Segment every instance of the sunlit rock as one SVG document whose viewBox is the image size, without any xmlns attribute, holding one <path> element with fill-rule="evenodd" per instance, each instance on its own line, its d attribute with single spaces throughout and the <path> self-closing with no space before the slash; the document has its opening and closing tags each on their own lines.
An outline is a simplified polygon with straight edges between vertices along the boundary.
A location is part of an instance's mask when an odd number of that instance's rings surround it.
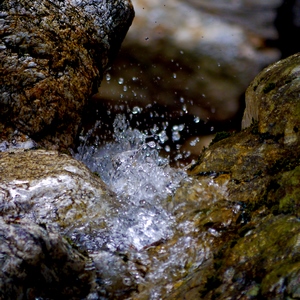
<svg viewBox="0 0 300 300">
<path fill-rule="evenodd" d="M 56 148 L 66 148 L 73 144 L 81 119 L 82 112 L 89 96 L 96 92 L 102 78 L 103 74 L 116 54 L 133 18 L 133 10 L 130 0 L 106 1 L 83 0 L 79 1 L 61 1 L 5 0 L 0 3 L 0 30 L 1 34 L 0 47 L 0 115 L 1 119 L 0 127 L 3 140 L 9 134 L 3 129 L 19 130 L 43 145 Z"/>
<path fill-rule="evenodd" d="M 44 296 L 57 298 L 63 295 L 67 299 L 79 299 L 88 293 L 95 278 L 93 263 L 73 249 L 71 245 L 84 251 L 89 250 L 100 249 L 103 243 L 97 243 L 96 237 L 107 228 L 107 221 L 116 216 L 119 204 L 114 195 L 97 176 L 93 174 L 81 163 L 64 154 L 42 150 L 28 151 L 14 150 L 14 152 L 6 152 L 0 153 L 0 216 L 1 246 L 0 244 L 2 271 L 0 277 L 1 291 L 4 299 L 15 299 L 17 294 L 22 299 L 27 299 L 25 295 L 29 293 L 37 297 Z"/>
<path fill-rule="evenodd" d="M 93 174 L 81 163 L 64 154 L 60 154 L 55 151 L 34 150 L 36 151 L 14 152 L 8 152 L 0 153 L 0 173 L 1 183 L 0 187 L 1 195 L 1 216 L 12 216 L 18 218 L 27 218 L 37 223 L 47 224 L 51 224 L 62 232 L 66 232 L 71 237 L 72 230 L 75 228 L 81 228 L 83 233 L 92 223 L 100 228 L 105 225 L 105 217 L 113 214 L 114 210 L 118 207 L 118 203 L 114 200 L 114 195 L 97 176 Z"/>
<path fill-rule="evenodd" d="M 300 88 L 299 84 L 300 68 L 300 54 L 296 54 L 288 58 L 270 66 L 260 73 L 251 84 L 247 90 L 246 101 L 246 107 L 242 124 L 244 128 L 248 126 L 253 122 L 258 122 L 258 129 L 259 133 L 284 139 L 284 144 L 288 145 L 299 144 L 300 114 L 300 105 L 299 96 Z"/>
</svg>

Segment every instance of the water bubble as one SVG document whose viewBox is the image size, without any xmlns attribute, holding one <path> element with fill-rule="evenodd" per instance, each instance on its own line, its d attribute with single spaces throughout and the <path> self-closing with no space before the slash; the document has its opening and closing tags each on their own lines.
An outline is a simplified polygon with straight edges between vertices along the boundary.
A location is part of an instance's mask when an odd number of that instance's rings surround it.
<svg viewBox="0 0 300 300">
<path fill-rule="evenodd" d="M 177 74 L 175 73 L 173 73 L 173 78 L 176 79 L 177 78 Z"/>
<path fill-rule="evenodd" d="M 199 123 L 200 121 L 200 119 L 197 115 L 194 119 L 195 124 L 196 123 Z"/>
<path fill-rule="evenodd" d="M 165 149 L 166 152 L 170 152 L 171 150 L 170 146 L 166 145 L 164 149 Z"/>
<path fill-rule="evenodd" d="M 123 79 L 122 77 L 118 79 L 118 82 L 121 86 L 124 82 L 124 77 Z"/>
<path fill-rule="evenodd" d="M 183 103 L 184 103 L 184 98 L 182 97 L 180 97 L 180 102 Z"/>
<path fill-rule="evenodd" d="M 172 134 L 172 139 L 174 142 L 180 140 L 180 133 L 177 131 L 173 131 Z"/>
<path fill-rule="evenodd" d="M 195 138 L 194 140 L 190 141 L 190 145 L 193 146 L 194 146 L 200 141 L 199 137 Z"/>
<path fill-rule="evenodd" d="M 106 75 L 106 80 L 109 81 L 111 80 L 111 76 L 108 72 Z"/>
<path fill-rule="evenodd" d="M 210 130 L 211 132 L 214 131 L 214 126 L 211 126 Z"/>
<path fill-rule="evenodd" d="M 140 113 L 142 109 L 140 107 L 136 106 L 134 108 L 133 106 L 132 113 L 135 114 L 136 114 Z"/>
<path fill-rule="evenodd" d="M 128 89 L 126 85 L 123 86 L 123 91 L 126 92 L 127 90 Z"/>
</svg>

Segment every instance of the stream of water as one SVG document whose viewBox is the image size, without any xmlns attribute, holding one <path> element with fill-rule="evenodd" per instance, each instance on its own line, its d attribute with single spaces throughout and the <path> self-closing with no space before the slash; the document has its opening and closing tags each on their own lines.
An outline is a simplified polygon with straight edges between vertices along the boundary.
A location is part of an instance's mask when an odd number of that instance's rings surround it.
<svg viewBox="0 0 300 300">
<path fill-rule="evenodd" d="M 101 143 L 95 138 L 92 143 L 88 142 L 93 133 L 102 124 L 97 121 L 94 127 L 85 135 L 81 137 L 81 143 L 74 157 L 85 163 L 91 171 L 98 174 L 111 190 L 115 192 L 120 205 L 115 213 L 106 217 L 106 225 L 104 229 L 91 235 L 86 235 L 79 240 L 75 235 L 73 241 L 88 250 L 94 262 L 98 277 L 99 285 L 95 292 L 91 293 L 88 299 L 130 299 L 137 292 L 136 299 L 161 299 L 162 292 L 167 293 L 172 290 L 174 279 L 183 277 L 190 271 L 195 269 L 211 256 L 210 246 L 211 240 L 218 237 L 218 231 L 199 232 L 193 223 L 197 215 L 197 201 L 187 203 L 174 201 L 174 194 L 179 185 L 191 183 L 183 168 L 171 168 L 168 158 L 160 156 L 159 152 L 162 148 L 163 141 L 167 139 L 163 130 L 150 129 L 147 134 L 130 127 L 129 122 L 123 114 L 118 114 L 113 122 L 114 140 L 106 143 Z M 203 201 L 216 201 L 210 197 L 205 196 L 209 189 L 212 196 L 223 191 L 212 179 L 208 179 L 197 187 L 197 193 L 203 194 Z"/>
<path fill-rule="evenodd" d="M 74 156 L 85 163 L 92 172 L 96 172 L 107 185 L 117 194 L 122 205 L 116 217 L 109 220 L 109 224 L 110 230 L 105 238 L 107 247 L 112 251 L 119 250 L 125 250 L 129 248 L 140 250 L 159 241 L 166 239 L 172 235 L 173 217 L 166 208 L 167 204 L 166 199 L 173 194 L 180 182 L 186 177 L 184 171 L 179 169 L 177 170 L 170 167 L 168 159 L 160 156 L 158 151 L 161 147 L 155 140 L 155 134 L 148 135 L 130 127 L 124 115 L 117 115 L 113 125 L 114 127 L 114 137 L 115 141 L 107 143 L 100 147 L 93 145 L 87 146 L 85 138 L 78 149 L 78 153 Z M 156 136 L 163 136 L 160 132 Z M 98 123 L 94 126 L 98 127 Z"/>
</svg>

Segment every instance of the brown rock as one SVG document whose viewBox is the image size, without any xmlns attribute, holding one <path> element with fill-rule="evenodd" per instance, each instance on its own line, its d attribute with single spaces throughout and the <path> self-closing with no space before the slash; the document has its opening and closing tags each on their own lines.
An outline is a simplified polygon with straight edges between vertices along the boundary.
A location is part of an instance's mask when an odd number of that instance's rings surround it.
<svg viewBox="0 0 300 300">
<path fill-rule="evenodd" d="M 0 92 L 0 113 L 1 121 L 0 128 L 9 127 L 13 130 L 17 129 L 31 137 L 42 145 L 57 148 L 67 148 L 72 144 L 80 124 L 82 111 L 89 96 L 97 90 L 104 72 L 117 52 L 133 18 L 133 8 L 130 0 L 106 1 L 41 1 L 25 0 L 19 1 L 7 0 L 0 3 L 0 78 L 1 83 Z"/>
</svg>

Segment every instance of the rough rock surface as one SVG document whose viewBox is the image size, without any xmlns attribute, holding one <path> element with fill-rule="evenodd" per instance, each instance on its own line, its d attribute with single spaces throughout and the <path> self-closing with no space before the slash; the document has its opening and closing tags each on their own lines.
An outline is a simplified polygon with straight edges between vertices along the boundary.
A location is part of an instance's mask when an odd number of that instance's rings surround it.
<svg viewBox="0 0 300 300">
<path fill-rule="evenodd" d="M 73 144 L 87 99 L 97 90 L 104 72 L 117 52 L 124 37 L 133 19 L 133 8 L 130 0 L 106 1 L 83 0 L 79 1 L 61 1 L 5 0 L 0 3 L 0 79 L 1 83 L 0 92 L 0 133 L 5 138 L 16 129 L 29 136 L 44 146 L 66 148 Z"/>
<path fill-rule="evenodd" d="M 170 295 L 168 299 L 199 299 L 294 299 L 298 297 L 299 267 L 300 262 L 299 249 L 299 174 L 300 156 L 299 129 L 299 88 L 298 73 L 300 62 L 298 54 L 272 65 L 264 70 L 254 79 L 247 92 L 244 126 L 253 118 L 254 122 L 242 131 L 217 141 L 202 153 L 198 161 L 189 172 L 194 178 L 192 182 L 178 190 L 178 196 L 193 204 L 195 226 L 203 235 L 203 231 L 213 232 L 210 245 L 212 255 L 201 265 L 178 283 L 180 287 Z M 209 177 L 224 190 L 222 197 L 216 196 L 208 208 L 200 201 L 201 195 L 197 191 Z"/>
<path fill-rule="evenodd" d="M 59 230 L 67 232 L 70 237 L 73 228 L 80 227 L 89 228 L 93 222 L 103 219 L 105 215 L 109 215 L 113 209 L 117 207 L 117 203 L 114 198 L 114 194 L 110 192 L 100 178 L 90 172 L 82 163 L 77 161 L 66 154 L 60 154 L 55 151 L 33 150 L 35 151 L 26 151 L 8 152 L 0 153 L 0 215 L 5 216 L 7 215 L 20 218 L 26 217 L 37 223 L 51 224 Z"/>
<path fill-rule="evenodd" d="M 82 235 L 101 230 L 105 225 L 105 220 L 113 214 L 118 204 L 113 194 L 109 191 L 98 177 L 90 172 L 83 164 L 66 155 L 53 151 L 38 150 L 34 151 L 0 152 L 0 236 L 1 270 L 0 277 L 1 291 L 0 296 L 6 299 L 24 299 L 43 296 L 56 298 L 62 295 L 67 299 L 80 299 L 88 293 L 95 278 L 91 261 L 70 247 L 75 244 L 85 250 L 88 248 L 87 243 L 81 240 Z M 69 244 L 62 236 L 75 241 Z"/>
<path fill-rule="evenodd" d="M 89 291 L 91 287 L 93 275 L 93 269 L 89 268 L 90 260 L 76 250 L 56 232 L 46 225 L 37 225 L 36 223 L 16 218 L 0 219 L 0 299 L 36 299 L 42 297 L 45 299 L 82 299 Z"/>
</svg>

